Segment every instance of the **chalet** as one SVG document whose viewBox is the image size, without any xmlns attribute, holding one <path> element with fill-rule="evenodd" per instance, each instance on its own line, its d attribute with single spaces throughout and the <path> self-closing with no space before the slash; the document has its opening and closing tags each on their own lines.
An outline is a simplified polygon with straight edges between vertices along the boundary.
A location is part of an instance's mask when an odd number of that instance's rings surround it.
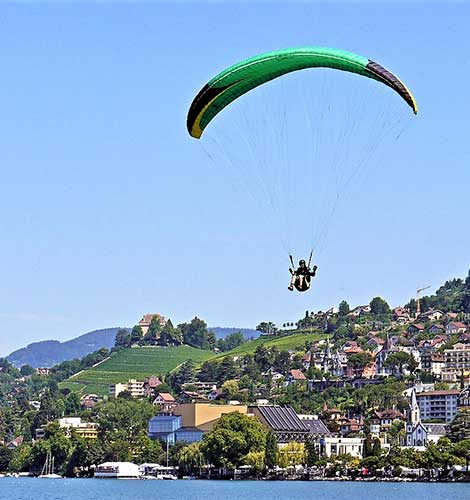
<svg viewBox="0 0 470 500">
<path fill-rule="evenodd" d="M 446 334 L 451 335 L 465 333 L 467 329 L 467 327 L 464 323 L 460 322 L 451 322 L 446 325 Z"/>
<path fill-rule="evenodd" d="M 167 413 L 172 413 L 174 409 L 178 406 L 178 404 L 174 397 L 169 393 L 162 392 L 157 394 L 157 395 L 153 401 L 153 405 L 159 406 L 160 412 Z"/>
<path fill-rule="evenodd" d="M 398 307 L 393 310 L 393 317 L 396 322 L 400 324 L 404 324 L 409 322 L 410 320 L 410 315 L 409 311 L 405 308 L 401 307 Z"/>
<path fill-rule="evenodd" d="M 415 324 L 410 325 L 407 330 L 410 335 L 417 335 L 415 334 L 421 333 L 425 331 L 425 327 L 423 324 L 419 323 L 415 323 Z"/>
<path fill-rule="evenodd" d="M 95 407 L 99 400 L 99 396 L 96 394 L 86 394 L 80 397 L 80 404 L 82 409 L 90 409 Z"/>
<path fill-rule="evenodd" d="M 297 383 L 302 383 L 307 381 L 307 379 L 301 370 L 296 369 L 292 369 L 285 377 L 284 386 L 288 386 Z"/>
<path fill-rule="evenodd" d="M 364 427 L 364 421 L 362 417 L 358 418 L 344 418 L 340 420 L 340 431 L 341 435 L 345 436 L 352 433 L 358 433 L 362 431 Z"/>
<path fill-rule="evenodd" d="M 445 328 L 444 325 L 440 324 L 434 324 L 429 327 L 428 332 L 432 335 L 437 335 L 442 334 L 445 332 Z"/>
<path fill-rule="evenodd" d="M 434 310 L 432 309 L 427 311 L 420 314 L 418 318 L 419 321 L 422 322 L 433 321 L 437 321 L 441 319 L 444 315 L 443 311 L 438 310 Z"/>
<path fill-rule="evenodd" d="M 6 444 L 6 447 L 11 450 L 15 450 L 17 448 L 22 445 L 24 439 L 23 436 L 19 436 L 14 439 Z"/>
<path fill-rule="evenodd" d="M 194 391 L 182 391 L 179 396 L 179 400 L 180 399 L 182 403 L 191 403 L 208 401 L 207 397 L 206 396 Z"/>
<path fill-rule="evenodd" d="M 371 307 L 370 309 L 370 305 L 365 305 L 363 306 L 358 306 L 351 310 L 348 314 L 349 317 L 358 317 L 365 314 L 370 313 Z"/>
<path fill-rule="evenodd" d="M 156 395 L 158 386 L 162 385 L 162 383 L 160 379 L 156 375 L 152 375 L 144 380 L 144 395 L 148 397 L 153 397 Z"/>
<path fill-rule="evenodd" d="M 377 411 L 375 412 L 370 424 L 371 426 L 371 432 L 378 434 L 380 432 L 388 432 L 395 421 L 406 421 L 406 416 L 397 410 L 393 409 L 388 409 L 381 411 Z M 372 431 L 373 426 L 375 432 Z"/>
</svg>

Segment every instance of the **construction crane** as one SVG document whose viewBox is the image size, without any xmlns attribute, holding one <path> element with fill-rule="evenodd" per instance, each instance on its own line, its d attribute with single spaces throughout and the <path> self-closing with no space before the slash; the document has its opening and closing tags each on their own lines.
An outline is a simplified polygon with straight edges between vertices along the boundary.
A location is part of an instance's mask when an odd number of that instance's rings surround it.
<svg viewBox="0 0 470 500">
<path fill-rule="evenodd" d="M 421 311 L 420 310 L 420 293 L 430 288 L 430 285 L 416 289 L 416 300 L 417 304 L 416 317 L 419 317 Z"/>
</svg>

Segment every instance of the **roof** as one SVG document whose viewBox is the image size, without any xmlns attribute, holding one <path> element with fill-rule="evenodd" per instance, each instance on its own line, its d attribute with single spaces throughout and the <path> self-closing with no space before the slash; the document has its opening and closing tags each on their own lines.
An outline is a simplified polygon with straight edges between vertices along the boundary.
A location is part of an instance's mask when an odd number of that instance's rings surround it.
<svg viewBox="0 0 470 500">
<path fill-rule="evenodd" d="M 161 397 L 165 402 L 175 402 L 175 398 L 169 393 L 165 393 L 161 392 L 163 393 L 158 393 L 157 397 Z"/>
<path fill-rule="evenodd" d="M 443 436 L 447 434 L 447 427 L 445 424 L 437 423 L 423 423 L 423 425 L 429 433 L 431 433 L 435 435 L 441 435 Z"/>
<path fill-rule="evenodd" d="M 464 323 L 460 322 L 451 322 L 446 326 L 449 327 L 454 327 L 459 329 L 461 328 L 466 329 L 467 327 Z"/>
<path fill-rule="evenodd" d="M 309 419 L 307 420 L 302 420 L 303 423 L 307 425 L 311 434 L 324 435 L 330 435 L 330 432 L 326 426 L 321 420 L 317 419 Z"/>
<path fill-rule="evenodd" d="M 425 328 L 423 324 L 417 323 L 415 324 L 410 325 L 410 328 L 414 327 L 415 328 L 419 330 L 424 330 Z"/>
<path fill-rule="evenodd" d="M 298 369 L 294 369 L 290 370 L 290 375 L 296 380 L 306 380 L 306 378 L 304 374 Z"/>
<path fill-rule="evenodd" d="M 151 313 L 149 314 L 145 314 L 139 322 L 139 325 L 143 326 L 150 325 L 151 322 L 154 317 L 157 317 L 160 323 L 160 324 L 165 325 L 166 321 L 164 317 L 157 313 Z"/>
<path fill-rule="evenodd" d="M 258 411 L 272 430 L 275 431 L 302 431 L 306 432 L 310 430 L 305 421 L 302 421 L 291 407 L 286 407 L 262 405 L 257 407 Z"/>
<path fill-rule="evenodd" d="M 404 415 L 400 412 L 394 409 L 385 409 L 387 410 L 380 411 L 376 411 L 375 413 L 379 419 L 400 419 L 404 418 Z"/>
<path fill-rule="evenodd" d="M 416 397 L 435 396 L 455 395 L 459 395 L 461 391 L 457 390 L 436 390 L 434 391 L 428 391 L 416 394 Z"/>
</svg>

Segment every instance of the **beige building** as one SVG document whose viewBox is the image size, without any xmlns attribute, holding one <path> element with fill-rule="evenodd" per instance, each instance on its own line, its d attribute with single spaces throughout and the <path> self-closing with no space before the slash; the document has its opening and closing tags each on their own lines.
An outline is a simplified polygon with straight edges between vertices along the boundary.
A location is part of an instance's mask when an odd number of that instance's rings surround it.
<svg viewBox="0 0 470 500">
<path fill-rule="evenodd" d="M 448 372 L 453 371 L 460 374 L 461 370 L 465 372 L 470 372 L 470 345 L 460 343 L 456 343 L 452 348 L 444 350 L 445 364 L 444 371 Z"/>
<path fill-rule="evenodd" d="M 182 404 L 178 407 L 174 409 L 174 415 L 182 416 L 182 427 L 197 428 L 205 432 L 210 430 L 217 421 L 222 415 L 230 413 L 237 412 L 244 414 L 248 414 L 248 406 L 244 405 L 218 405 L 207 403 L 190 403 L 186 404 Z"/>
<path fill-rule="evenodd" d="M 167 322 L 165 318 L 159 314 L 157 313 L 151 313 L 149 314 L 145 314 L 139 322 L 138 324 L 141 328 L 144 336 L 148 331 L 152 320 L 155 316 L 159 321 L 160 325 L 163 327 L 166 323 Z"/>
</svg>

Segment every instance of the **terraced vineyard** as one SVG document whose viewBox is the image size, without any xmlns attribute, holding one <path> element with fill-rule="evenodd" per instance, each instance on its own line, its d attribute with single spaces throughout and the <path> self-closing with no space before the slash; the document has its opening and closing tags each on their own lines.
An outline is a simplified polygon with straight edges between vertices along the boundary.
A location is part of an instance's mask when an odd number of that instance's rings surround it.
<svg viewBox="0 0 470 500">
<path fill-rule="evenodd" d="M 192 359 L 196 364 L 212 358 L 220 358 L 228 356 L 242 356 L 246 354 L 253 354 L 259 345 L 263 345 L 268 348 L 275 347 L 281 350 L 303 350 L 306 343 L 327 337 L 326 335 L 317 333 L 293 333 L 275 336 L 263 336 L 248 342 L 230 351 L 223 353 L 217 353 L 188 346 L 182 346 L 165 348 L 159 347 L 138 347 L 124 350 L 114 353 L 111 357 L 94 367 L 76 374 L 60 384 L 60 388 L 67 388 L 82 394 L 93 393 L 106 396 L 109 392 L 109 385 L 113 383 L 124 382 L 131 378 L 141 380 L 150 375 L 164 375 L 171 371 L 188 359 Z"/>
<path fill-rule="evenodd" d="M 196 362 L 200 362 L 215 356 L 213 352 L 185 346 L 163 348 L 159 347 L 142 347 L 127 349 L 115 353 L 109 358 L 98 365 L 75 375 L 60 384 L 60 388 L 65 388 L 82 393 L 93 393 L 104 395 L 109 394 L 109 384 L 126 381 L 131 378 L 141 380 L 148 376 L 168 373 L 186 360 L 191 359 Z"/>
<path fill-rule="evenodd" d="M 253 354 L 259 345 L 264 345 L 266 348 L 275 347 L 281 350 L 303 350 L 305 347 L 305 343 L 315 341 L 326 337 L 326 334 L 312 333 L 294 333 L 294 334 L 274 336 L 262 336 L 255 340 L 246 343 L 230 351 L 218 356 L 219 357 L 224 357 L 228 355 L 237 356 L 242 356 L 246 354 Z"/>
</svg>

